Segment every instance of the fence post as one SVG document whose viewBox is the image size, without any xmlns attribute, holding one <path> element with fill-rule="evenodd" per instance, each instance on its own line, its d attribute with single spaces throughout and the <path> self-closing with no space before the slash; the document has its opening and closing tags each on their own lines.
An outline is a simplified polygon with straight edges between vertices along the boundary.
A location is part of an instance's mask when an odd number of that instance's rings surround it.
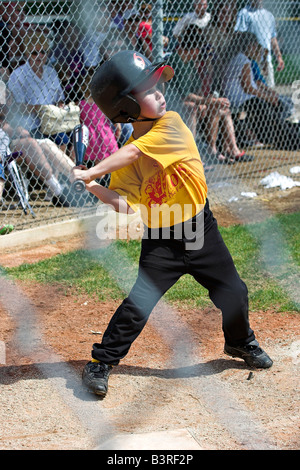
<svg viewBox="0 0 300 470">
<path fill-rule="evenodd" d="M 153 61 L 156 62 L 163 60 L 164 55 L 163 50 L 163 0 L 154 0 L 152 4 L 152 37 L 153 57 Z"/>
</svg>

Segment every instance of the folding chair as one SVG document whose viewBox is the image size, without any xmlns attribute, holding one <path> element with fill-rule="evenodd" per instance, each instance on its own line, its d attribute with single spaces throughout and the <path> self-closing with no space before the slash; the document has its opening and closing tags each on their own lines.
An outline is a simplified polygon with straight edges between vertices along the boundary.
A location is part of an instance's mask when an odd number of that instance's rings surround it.
<svg viewBox="0 0 300 470">
<path fill-rule="evenodd" d="M 4 172 L 6 172 L 11 183 L 19 199 L 19 203 L 21 206 L 25 214 L 27 215 L 29 211 L 34 219 L 36 216 L 29 202 L 29 197 L 28 186 L 25 178 L 22 172 L 19 168 L 15 160 L 21 156 L 23 152 L 14 152 L 14 153 L 3 156 L 3 162 Z"/>
</svg>

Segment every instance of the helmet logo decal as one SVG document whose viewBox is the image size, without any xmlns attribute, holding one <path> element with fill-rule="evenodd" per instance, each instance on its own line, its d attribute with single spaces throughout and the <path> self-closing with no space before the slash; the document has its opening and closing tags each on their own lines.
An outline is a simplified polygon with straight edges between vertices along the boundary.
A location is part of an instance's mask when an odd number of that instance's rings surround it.
<svg viewBox="0 0 300 470">
<path fill-rule="evenodd" d="M 142 69 L 146 68 L 145 67 L 145 62 L 142 56 L 137 55 L 139 54 L 134 53 L 134 61 L 136 66 Z"/>
</svg>

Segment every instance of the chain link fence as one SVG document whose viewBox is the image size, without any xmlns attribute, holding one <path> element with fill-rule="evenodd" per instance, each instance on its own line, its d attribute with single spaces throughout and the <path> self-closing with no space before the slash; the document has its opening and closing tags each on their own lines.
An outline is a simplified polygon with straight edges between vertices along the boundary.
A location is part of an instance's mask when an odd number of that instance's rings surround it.
<svg viewBox="0 0 300 470">
<path fill-rule="evenodd" d="M 287 187 L 299 184 L 295 175 L 299 168 L 300 152 L 299 114 L 300 102 L 300 64 L 299 55 L 300 1 L 264 1 L 262 9 L 260 1 L 199 2 L 160 0 L 150 2 L 115 0 L 36 1 L 0 2 L 1 77 L 0 88 L 1 125 L 0 130 L 0 225 L 3 234 L 13 228 L 20 230 L 95 213 L 99 202 L 86 193 L 79 197 L 72 192 L 68 177 L 75 160 L 72 136 L 73 127 L 80 122 L 89 128 L 90 140 L 85 157 L 87 166 L 93 165 L 122 146 L 132 131 L 131 124 L 113 125 L 95 106 L 90 97 L 89 83 L 96 66 L 121 49 L 135 49 L 153 60 L 165 59 L 175 69 L 175 76 L 166 90 L 168 108 L 179 112 L 194 135 L 205 167 L 211 202 L 224 204 L 240 197 L 261 194 L 273 183 Z M 52 116 L 53 112 L 64 113 L 64 120 Z"/>
</svg>

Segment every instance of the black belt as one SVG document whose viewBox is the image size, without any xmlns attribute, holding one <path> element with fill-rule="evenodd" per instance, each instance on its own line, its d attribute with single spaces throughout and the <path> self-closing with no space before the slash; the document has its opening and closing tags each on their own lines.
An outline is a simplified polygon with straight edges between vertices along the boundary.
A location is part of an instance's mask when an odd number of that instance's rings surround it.
<svg viewBox="0 0 300 470">
<path fill-rule="evenodd" d="M 190 219 L 184 222 L 168 227 L 151 228 L 144 225 L 144 230 L 143 239 L 156 240 L 164 241 L 171 240 L 177 243 L 184 245 L 186 249 L 198 249 L 203 246 L 204 234 L 204 221 L 205 213 L 204 209 Z"/>
</svg>

